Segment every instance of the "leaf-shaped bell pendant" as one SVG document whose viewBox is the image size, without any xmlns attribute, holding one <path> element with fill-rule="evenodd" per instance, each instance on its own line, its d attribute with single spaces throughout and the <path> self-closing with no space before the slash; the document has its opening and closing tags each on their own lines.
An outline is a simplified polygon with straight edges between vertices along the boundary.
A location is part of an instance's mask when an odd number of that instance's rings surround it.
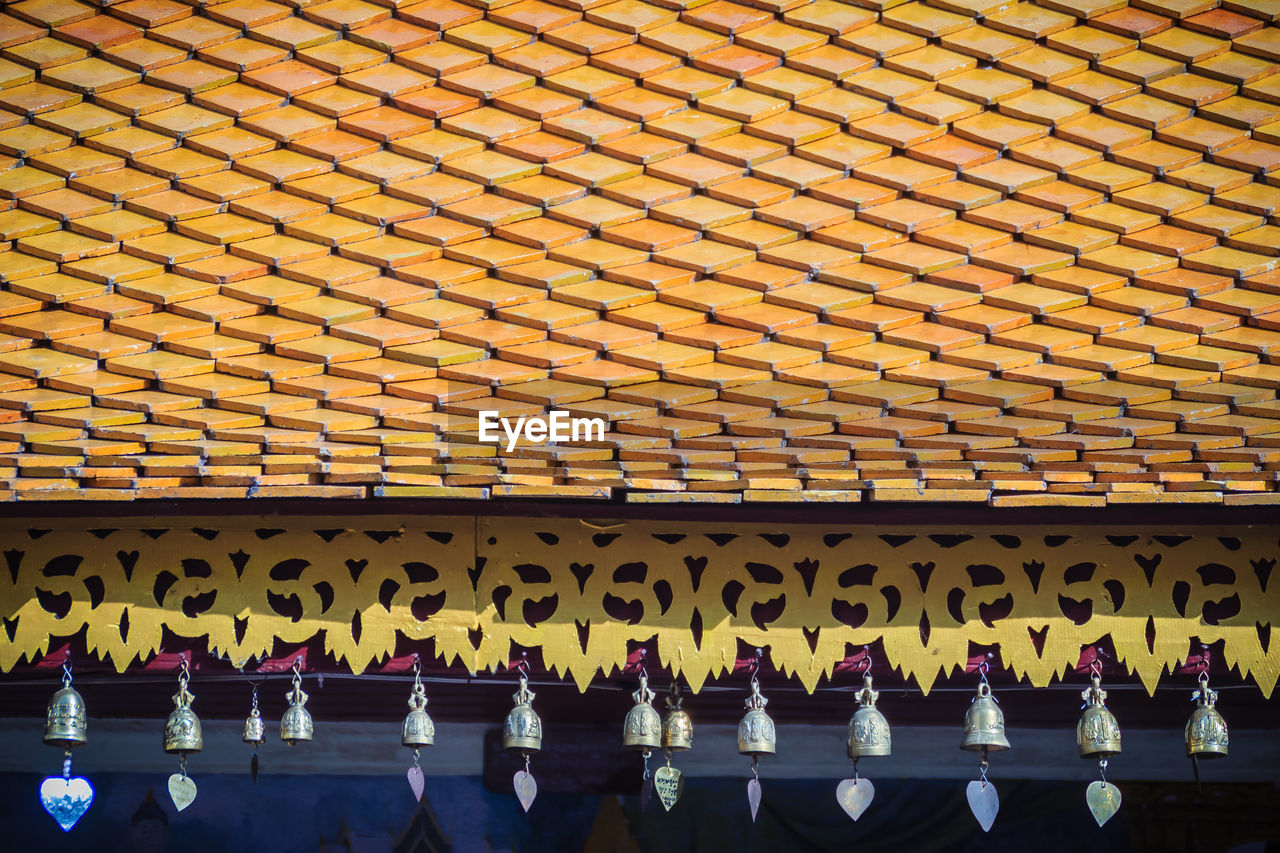
<svg viewBox="0 0 1280 853">
<path fill-rule="evenodd" d="M 628 712 L 624 724 L 623 741 L 626 748 L 646 751 L 660 747 L 662 743 L 663 724 L 659 714 L 652 704 L 656 694 L 648 686 L 647 673 L 642 671 L 639 680 L 639 689 L 632 694 L 635 705 Z"/>
<path fill-rule="evenodd" d="M 526 753 L 540 751 L 542 743 L 542 725 L 539 717 L 530 705 L 537 694 L 528 689 L 528 679 L 522 672 L 519 682 L 519 689 L 513 696 L 514 706 L 507 716 L 503 727 L 503 745 L 505 749 L 522 751 Z"/>
<path fill-rule="evenodd" d="M 402 724 L 402 746 L 415 748 L 434 746 L 435 727 L 433 721 L 426 711 L 427 699 L 426 693 L 415 665 L 415 680 L 408 702 L 410 710 Z"/>
<path fill-rule="evenodd" d="M 1199 679 L 1199 687 L 1192 695 L 1192 699 L 1197 703 L 1185 728 L 1186 755 L 1198 759 L 1213 759 L 1227 756 L 1229 741 L 1227 723 L 1215 707 L 1218 696 L 1218 692 L 1210 688 L 1207 672 L 1201 672 Z"/>
<path fill-rule="evenodd" d="M 666 698 L 667 712 L 662 728 L 662 747 L 672 752 L 686 751 L 692 749 L 693 737 L 693 724 L 690 716 L 682 707 L 683 696 L 678 683 L 673 683 L 670 692 Z"/>
<path fill-rule="evenodd" d="M 873 689 L 871 674 L 865 673 L 863 679 L 863 685 L 858 697 L 860 704 L 853 714 L 850 722 L 847 743 L 847 753 L 849 758 L 856 760 L 862 757 L 889 756 L 891 752 L 891 739 L 889 726 L 884 716 L 875 706 L 879 693 Z"/>
<path fill-rule="evenodd" d="M 1115 717 L 1105 706 L 1107 692 L 1100 687 L 1100 676 L 1093 674 L 1091 686 L 1082 692 L 1082 698 L 1086 703 L 1076 728 L 1076 738 L 1080 757 L 1087 759 L 1105 759 L 1121 753 L 1121 733 Z"/>
<path fill-rule="evenodd" d="M 998 751 L 1010 749 L 1010 744 L 1005 733 L 1005 724 L 1003 714 L 991 693 L 990 687 L 984 678 L 978 686 L 976 695 L 966 711 L 963 737 L 961 749 L 975 752 Z"/>
<path fill-rule="evenodd" d="M 302 689 L 301 671 L 299 662 L 295 661 L 293 671 L 292 688 L 286 695 L 289 705 L 281 720 L 280 729 L 282 740 L 291 746 L 299 742 L 310 742 L 313 737 L 313 722 L 310 713 L 304 708 L 309 696 Z"/>
<path fill-rule="evenodd" d="M 63 685 L 51 698 L 47 707 L 43 744 L 67 750 L 85 744 L 87 740 L 87 721 L 85 704 L 80 694 L 72 687 L 69 674 L 64 674 Z"/>
<path fill-rule="evenodd" d="M 765 710 L 768 700 L 761 694 L 758 681 L 753 675 L 751 686 L 751 693 L 745 701 L 747 711 L 738 726 L 738 750 L 740 754 L 751 756 L 770 755 L 776 753 L 776 732 L 774 723 Z"/>
<path fill-rule="evenodd" d="M 179 677 L 179 691 L 172 698 L 174 708 L 169 715 L 164 728 L 163 737 L 163 748 L 166 753 L 184 756 L 191 753 L 201 752 L 203 745 L 201 722 L 191 707 L 195 697 L 188 689 L 188 678 L 186 672 L 186 662 L 184 658 L 182 672 Z"/>
</svg>

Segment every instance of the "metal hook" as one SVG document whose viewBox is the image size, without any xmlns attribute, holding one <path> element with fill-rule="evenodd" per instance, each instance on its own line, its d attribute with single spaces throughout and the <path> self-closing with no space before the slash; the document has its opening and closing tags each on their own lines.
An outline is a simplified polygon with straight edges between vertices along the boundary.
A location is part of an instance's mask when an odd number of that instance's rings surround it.
<svg viewBox="0 0 1280 853">
<path fill-rule="evenodd" d="M 869 646 L 864 646 L 863 653 L 863 657 L 861 663 L 861 669 L 856 670 L 854 674 L 866 674 L 872 669 L 872 658 L 869 650 Z"/>
</svg>

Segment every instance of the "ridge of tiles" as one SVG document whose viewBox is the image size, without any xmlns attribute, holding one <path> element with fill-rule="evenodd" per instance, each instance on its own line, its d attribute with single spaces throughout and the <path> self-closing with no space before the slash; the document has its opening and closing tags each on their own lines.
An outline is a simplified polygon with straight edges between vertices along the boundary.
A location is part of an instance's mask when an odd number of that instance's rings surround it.
<svg viewBox="0 0 1280 853">
<path fill-rule="evenodd" d="M 967 0 L 425 0 L 19 0 L 0 11 L 0 500 L 370 496 L 626 498 L 633 501 L 978 501 L 997 506 L 1280 502 L 1280 8 L 1271 0 L 1042 0 L 1007 4 Z M 478 442 L 479 412 L 539 416 L 553 409 L 609 422 L 604 439 L 508 448 Z"/>
</svg>

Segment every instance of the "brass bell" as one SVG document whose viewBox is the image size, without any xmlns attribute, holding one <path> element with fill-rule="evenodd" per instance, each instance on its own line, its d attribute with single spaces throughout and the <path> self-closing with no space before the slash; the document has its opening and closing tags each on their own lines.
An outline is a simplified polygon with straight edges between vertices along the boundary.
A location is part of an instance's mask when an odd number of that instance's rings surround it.
<svg viewBox="0 0 1280 853">
<path fill-rule="evenodd" d="M 758 682 L 753 676 L 751 686 L 752 692 L 745 702 L 747 712 L 739 723 L 738 732 L 738 750 L 740 754 L 753 756 L 770 755 L 776 753 L 776 732 L 774 723 L 764 709 L 768 701 L 760 692 Z"/>
<path fill-rule="evenodd" d="M 72 687 L 69 671 L 64 670 L 63 687 L 54 694 L 47 707 L 46 722 L 43 738 L 44 744 L 68 750 L 87 743 L 87 721 L 84 701 L 78 692 Z"/>
<path fill-rule="evenodd" d="M 265 723 L 256 705 L 256 696 L 255 704 L 245 721 L 242 733 L 242 742 L 256 747 L 265 741 Z"/>
<path fill-rule="evenodd" d="M 624 747 L 645 751 L 662 746 L 663 724 L 659 714 L 652 704 L 655 694 L 648 686 L 648 680 L 646 672 L 641 672 L 639 687 L 632 695 L 635 704 L 629 711 L 625 719 L 623 737 Z"/>
<path fill-rule="evenodd" d="M 540 718 L 530 705 L 537 694 L 528 689 L 528 681 L 525 675 L 521 673 L 518 691 L 513 696 L 514 706 L 507 716 L 503 727 L 503 747 L 508 750 L 518 750 L 526 753 L 540 751 L 542 743 L 542 726 Z"/>
<path fill-rule="evenodd" d="M 433 721 L 426 711 L 427 697 L 415 665 L 415 682 L 408 702 L 410 710 L 402 725 L 402 745 L 415 749 L 421 747 L 434 745 L 435 727 Z"/>
<path fill-rule="evenodd" d="M 1092 685 L 1081 693 L 1082 697 L 1086 703 L 1076 728 L 1076 738 L 1080 757 L 1087 759 L 1104 759 L 1121 753 L 1121 733 L 1116 720 L 1110 711 L 1105 707 L 1106 691 L 1101 689 L 1099 676 L 1095 674 L 1092 678 Z"/>
<path fill-rule="evenodd" d="M 301 688 L 300 666 L 295 662 L 292 687 L 291 691 L 286 695 L 289 705 L 281 720 L 280 728 L 282 740 L 292 746 L 299 742 L 310 742 L 313 737 L 313 722 L 311 716 L 304 706 L 309 697 Z"/>
<path fill-rule="evenodd" d="M 965 719 L 965 732 L 960 749 L 968 751 L 998 751 L 1010 749 L 1010 744 L 1005 735 L 1005 726 L 1003 714 L 992 694 L 985 677 L 978 685 L 977 693 L 966 712 Z"/>
<path fill-rule="evenodd" d="M 691 750 L 693 743 L 693 727 L 691 717 L 682 707 L 683 698 L 678 682 L 672 684 L 671 690 L 666 699 L 667 713 L 662 725 L 662 748 L 672 752 Z"/>
<path fill-rule="evenodd" d="M 1191 695 L 1197 704 L 1185 728 L 1185 737 L 1187 756 L 1199 759 L 1213 759 L 1227 756 L 1229 743 L 1227 724 L 1215 706 L 1219 693 L 1209 687 L 1207 672 L 1202 672 L 1199 677 L 1199 688 Z"/>
<path fill-rule="evenodd" d="M 168 717 L 163 734 L 163 748 L 166 753 L 183 755 L 201 751 L 203 744 L 201 722 L 191 707 L 194 697 L 187 687 L 186 663 L 184 658 L 182 673 L 179 677 L 179 692 L 172 697 L 175 707 Z"/>
<path fill-rule="evenodd" d="M 871 674 L 864 674 L 862 690 L 858 694 L 860 704 L 850 720 L 847 744 L 847 756 L 854 760 L 864 757 L 889 756 L 891 752 L 891 736 L 887 721 L 883 715 L 875 706 L 879 693 L 873 689 Z"/>
</svg>

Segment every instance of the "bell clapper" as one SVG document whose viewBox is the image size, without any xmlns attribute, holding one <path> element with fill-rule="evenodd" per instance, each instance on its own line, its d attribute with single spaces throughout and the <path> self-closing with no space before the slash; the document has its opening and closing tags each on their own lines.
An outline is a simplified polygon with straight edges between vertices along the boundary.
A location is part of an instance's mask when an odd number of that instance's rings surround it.
<svg viewBox="0 0 1280 853">
<path fill-rule="evenodd" d="M 72 686 L 71 664 L 69 658 L 62 664 L 62 686 L 51 698 L 47 708 L 43 741 L 45 745 L 60 747 L 64 753 L 61 776 L 46 777 L 40 785 L 39 794 L 42 806 L 64 832 L 69 832 L 90 807 L 94 798 L 94 790 L 86 777 L 72 777 L 71 749 L 87 742 L 87 718 L 83 699 Z"/>
</svg>

